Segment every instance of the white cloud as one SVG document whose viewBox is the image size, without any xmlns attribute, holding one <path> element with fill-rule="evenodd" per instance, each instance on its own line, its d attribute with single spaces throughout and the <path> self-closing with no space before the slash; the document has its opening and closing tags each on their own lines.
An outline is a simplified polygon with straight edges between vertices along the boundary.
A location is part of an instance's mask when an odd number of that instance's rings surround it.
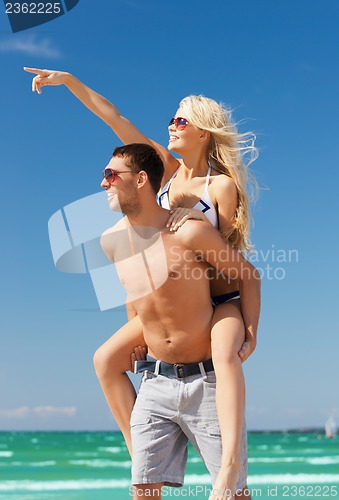
<svg viewBox="0 0 339 500">
<path fill-rule="evenodd" d="M 26 417 L 29 414 L 30 410 L 27 406 L 24 406 L 19 408 L 10 410 L 0 410 L 0 418 L 18 418 L 18 419 Z"/>
<path fill-rule="evenodd" d="M 75 415 L 77 410 L 75 406 L 65 407 L 44 406 L 34 407 L 33 411 L 35 414 L 44 417 L 59 415 L 63 415 L 66 416 L 71 417 Z"/>
<path fill-rule="evenodd" d="M 52 43 L 48 38 L 39 40 L 35 35 L 22 35 L 4 39 L 6 40 L 0 40 L 0 52 L 7 52 L 5 53 L 14 52 L 25 53 L 25 54 L 37 56 L 44 56 L 53 58 L 57 58 L 61 55 L 58 49 L 52 46 Z"/>
<path fill-rule="evenodd" d="M 299 408 L 284 408 L 282 411 L 283 414 L 287 416 L 293 417 L 297 417 L 302 415 L 305 414 L 305 411 Z"/>
<path fill-rule="evenodd" d="M 339 417 L 339 408 L 334 407 L 332 407 L 327 408 L 321 408 L 320 414 L 325 418 L 327 418 L 331 416 L 334 417 Z"/>
<path fill-rule="evenodd" d="M 6 409 L 0 410 L 0 418 L 21 419 L 33 415 L 46 418 L 50 417 L 59 416 L 73 417 L 77 413 L 77 408 L 74 406 L 65 407 L 43 406 L 39 406 L 32 408 L 25 406 L 15 409 Z"/>
<path fill-rule="evenodd" d="M 246 413 L 250 415 L 264 415 L 269 413 L 268 409 L 265 407 L 261 407 L 247 406 L 246 409 Z"/>
</svg>

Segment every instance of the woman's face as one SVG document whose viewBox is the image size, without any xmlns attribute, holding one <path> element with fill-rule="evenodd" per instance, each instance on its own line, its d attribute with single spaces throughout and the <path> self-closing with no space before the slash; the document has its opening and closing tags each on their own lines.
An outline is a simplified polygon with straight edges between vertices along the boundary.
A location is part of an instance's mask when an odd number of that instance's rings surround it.
<svg viewBox="0 0 339 500">
<path fill-rule="evenodd" d="M 169 125 L 168 129 L 169 133 L 169 139 L 168 150 L 176 152 L 182 155 L 186 152 L 196 149 L 199 143 L 201 143 L 201 138 L 202 130 L 191 124 L 185 113 L 182 108 L 179 108 L 176 113 L 174 118 L 181 118 L 185 119 L 180 121 L 180 120 Z"/>
</svg>

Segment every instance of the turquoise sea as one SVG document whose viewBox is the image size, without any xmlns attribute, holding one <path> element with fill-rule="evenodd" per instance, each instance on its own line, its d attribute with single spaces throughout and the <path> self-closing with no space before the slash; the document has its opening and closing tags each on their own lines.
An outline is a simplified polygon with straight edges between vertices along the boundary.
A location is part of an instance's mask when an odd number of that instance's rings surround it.
<svg viewBox="0 0 339 500">
<path fill-rule="evenodd" d="M 130 460 L 121 434 L 117 432 L 4 432 L 0 434 L 0 498 L 11 500 L 124 500 L 130 498 Z M 339 436 L 333 439 L 328 439 L 316 433 L 249 433 L 249 486 L 253 499 L 315 498 L 319 499 L 339 498 Z M 185 484 L 181 489 L 169 488 L 165 491 L 163 497 L 202 499 L 207 499 L 210 487 L 209 477 L 200 459 L 193 449 L 190 449 Z"/>
</svg>

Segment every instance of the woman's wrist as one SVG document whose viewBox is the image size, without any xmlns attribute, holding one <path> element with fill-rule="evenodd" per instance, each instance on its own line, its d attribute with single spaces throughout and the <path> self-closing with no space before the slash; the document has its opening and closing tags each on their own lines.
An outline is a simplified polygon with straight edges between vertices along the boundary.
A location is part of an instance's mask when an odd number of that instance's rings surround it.
<svg viewBox="0 0 339 500">
<path fill-rule="evenodd" d="M 76 81 L 77 80 L 71 73 L 65 72 L 63 75 L 63 81 L 62 83 L 67 87 L 69 87 L 73 85 Z"/>
</svg>

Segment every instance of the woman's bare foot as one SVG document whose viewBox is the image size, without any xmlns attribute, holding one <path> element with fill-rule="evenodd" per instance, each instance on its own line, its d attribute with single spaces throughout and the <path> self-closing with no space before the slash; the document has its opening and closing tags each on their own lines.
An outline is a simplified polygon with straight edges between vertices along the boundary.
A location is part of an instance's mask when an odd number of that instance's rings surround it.
<svg viewBox="0 0 339 500">
<path fill-rule="evenodd" d="M 238 479 L 240 467 L 240 463 L 235 463 L 228 465 L 222 465 L 221 467 L 212 491 L 210 495 L 209 500 L 233 500 L 236 490 L 236 486 Z"/>
</svg>

